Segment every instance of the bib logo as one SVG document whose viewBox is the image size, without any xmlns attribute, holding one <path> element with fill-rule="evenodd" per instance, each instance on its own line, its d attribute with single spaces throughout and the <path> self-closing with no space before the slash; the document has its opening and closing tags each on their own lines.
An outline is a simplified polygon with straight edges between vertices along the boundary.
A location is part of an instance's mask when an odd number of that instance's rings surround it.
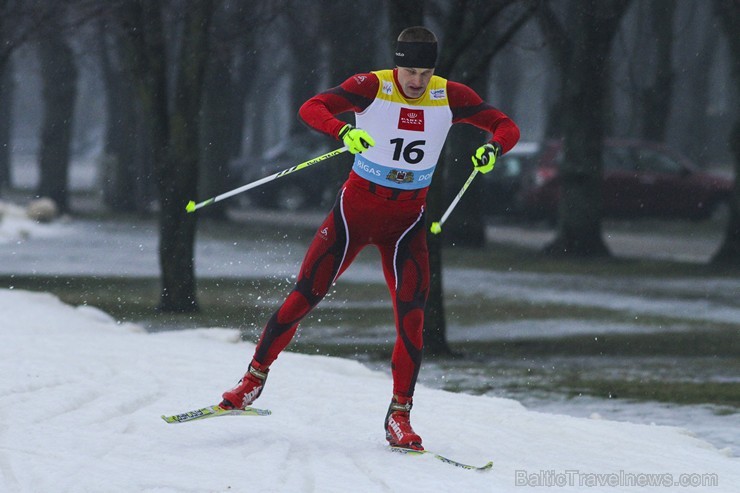
<svg viewBox="0 0 740 493">
<path fill-rule="evenodd" d="M 398 129 L 424 132 L 424 109 L 413 109 L 401 108 L 398 123 Z"/>
<path fill-rule="evenodd" d="M 441 100 L 446 99 L 446 93 L 445 89 L 435 89 L 430 91 L 430 99 L 433 100 Z"/>
<path fill-rule="evenodd" d="M 389 81 L 383 81 L 382 88 L 382 93 L 386 94 L 387 95 L 392 95 L 393 91 L 393 83 Z"/>
<path fill-rule="evenodd" d="M 386 179 L 395 183 L 399 184 L 408 183 L 412 183 L 414 180 L 414 173 L 411 171 L 407 171 L 391 170 L 386 177 Z"/>
</svg>

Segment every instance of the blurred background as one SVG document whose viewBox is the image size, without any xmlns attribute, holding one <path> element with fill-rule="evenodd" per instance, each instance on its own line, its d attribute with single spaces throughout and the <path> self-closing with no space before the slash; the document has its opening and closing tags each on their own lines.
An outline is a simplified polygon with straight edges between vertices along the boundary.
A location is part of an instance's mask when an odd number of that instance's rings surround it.
<svg viewBox="0 0 740 493">
<path fill-rule="evenodd" d="M 523 144 L 564 137 L 561 117 L 563 53 L 560 45 L 568 33 L 553 34 L 553 24 L 567 31 L 578 9 L 603 8 L 576 1 L 351 1 L 223 1 L 206 2 L 211 12 L 201 120 L 199 193 L 207 197 L 271 171 L 303 161 L 337 144 L 308 130 L 295 118 L 299 105 L 313 94 L 336 85 L 354 73 L 392 67 L 392 46 L 405 18 L 425 24 L 437 33 L 443 51 L 437 75 L 472 84 L 486 100 L 511 116 L 521 128 Z M 96 191 L 110 210 L 150 211 L 158 199 L 152 177 L 154 167 L 145 113 L 137 96 L 131 58 L 138 56 L 125 31 L 131 24 L 129 2 L 3 0 L 0 58 L 0 185 L 3 191 L 26 189 L 55 197 L 61 209 L 69 209 L 67 193 L 76 187 Z M 608 136 L 661 143 L 674 152 L 675 172 L 718 170 L 724 176 L 733 173 L 728 141 L 738 105 L 737 83 L 732 81 L 732 55 L 713 0 L 632 0 L 621 15 L 608 51 L 608 81 L 603 112 Z M 346 169 L 332 182 L 326 169 L 241 198 L 268 207 L 291 209 L 310 207 L 325 209 Z M 174 87 L 180 61 L 177 56 L 188 1 L 145 2 L 160 8 L 169 84 Z M 508 197 L 520 183 L 507 183 L 526 171 L 525 162 L 517 162 L 490 178 L 506 190 L 492 194 L 492 213 L 521 212 L 523 197 Z M 69 144 L 51 144 L 55 133 Z M 51 145 L 68 152 L 51 152 Z M 55 156 L 44 158 L 43 149 Z M 224 213 L 215 208 L 207 214 Z"/>
</svg>

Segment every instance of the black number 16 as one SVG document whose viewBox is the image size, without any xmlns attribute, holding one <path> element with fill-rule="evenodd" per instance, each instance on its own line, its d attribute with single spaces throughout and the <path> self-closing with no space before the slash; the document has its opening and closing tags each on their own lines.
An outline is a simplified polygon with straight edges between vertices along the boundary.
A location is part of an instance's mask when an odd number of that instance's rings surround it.
<svg viewBox="0 0 740 493">
<path fill-rule="evenodd" d="M 411 164 L 419 163 L 424 158 L 424 150 L 419 147 L 425 144 L 426 140 L 419 140 L 413 141 L 404 147 L 404 138 L 396 138 L 389 141 L 395 145 L 393 160 L 399 161 L 402 153 L 405 161 Z"/>
</svg>

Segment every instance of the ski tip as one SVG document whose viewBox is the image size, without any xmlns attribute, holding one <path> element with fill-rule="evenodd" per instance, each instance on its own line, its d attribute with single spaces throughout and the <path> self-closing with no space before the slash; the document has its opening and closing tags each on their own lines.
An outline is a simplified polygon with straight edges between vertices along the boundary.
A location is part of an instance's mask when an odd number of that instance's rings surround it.
<svg viewBox="0 0 740 493">
<path fill-rule="evenodd" d="M 192 201 L 192 200 L 188 202 L 186 206 L 186 211 L 189 213 L 191 213 L 195 211 L 196 209 L 196 205 L 195 201 Z"/>
</svg>

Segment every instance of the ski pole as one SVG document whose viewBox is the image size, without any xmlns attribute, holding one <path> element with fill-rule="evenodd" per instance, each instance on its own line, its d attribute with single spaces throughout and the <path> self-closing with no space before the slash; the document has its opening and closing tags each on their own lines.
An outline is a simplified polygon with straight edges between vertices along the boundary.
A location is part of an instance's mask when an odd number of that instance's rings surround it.
<svg viewBox="0 0 740 493">
<path fill-rule="evenodd" d="M 191 213 L 201 208 L 243 192 L 265 184 L 292 173 L 308 167 L 347 151 L 345 146 L 299 164 L 273 174 L 224 193 L 208 199 L 199 203 L 191 200 L 186 204 L 186 212 Z"/>
<path fill-rule="evenodd" d="M 441 226 L 447 219 L 470 185 L 478 173 L 478 169 L 474 169 L 452 202 L 443 215 L 439 222 L 432 222 L 430 229 L 431 233 L 436 234 L 441 233 Z"/>
</svg>

